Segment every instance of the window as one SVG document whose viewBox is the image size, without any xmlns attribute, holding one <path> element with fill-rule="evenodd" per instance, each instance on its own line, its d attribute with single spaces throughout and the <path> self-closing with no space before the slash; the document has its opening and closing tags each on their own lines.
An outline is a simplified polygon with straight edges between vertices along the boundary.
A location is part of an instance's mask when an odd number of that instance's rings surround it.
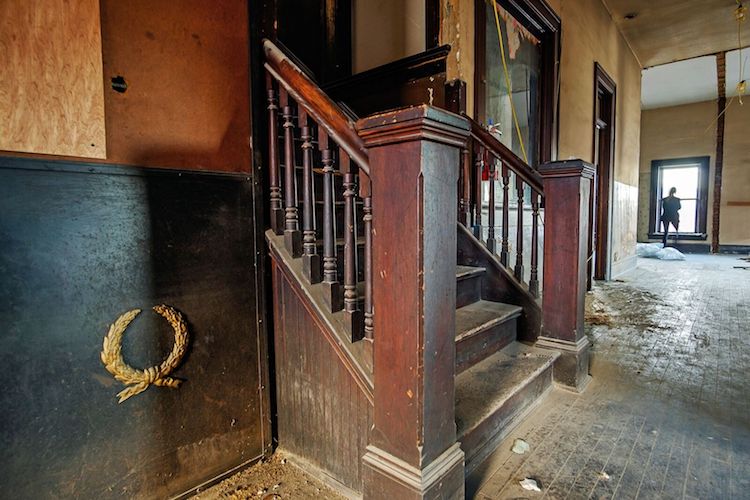
<svg viewBox="0 0 750 500">
<path fill-rule="evenodd" d="M 684 239 L 706 239 L 706 225 L 709 157 L 687 158 L 659 160 L 652 161 L 650 231 L 649 237 L 654 238 L 660 237 L 663 233 L 663 228 L 661 224 L 662 200 L 669 195 L 672 188 L 676 189 L 675 196 L 680 199 L 681 208 L 679 212 L 680 223 L 677 237 Z"/>
<path fill-rule="evenodd" d="M 476 0 L 476 34 L 475 115 L 478 121 L 491 128 L 500 141 L 535 169 L 541 163 L 551 160 L 553 153 L 555 110 L 556 64 L 559 58 L 559 17 L 541 0 Z"/>
</svg>

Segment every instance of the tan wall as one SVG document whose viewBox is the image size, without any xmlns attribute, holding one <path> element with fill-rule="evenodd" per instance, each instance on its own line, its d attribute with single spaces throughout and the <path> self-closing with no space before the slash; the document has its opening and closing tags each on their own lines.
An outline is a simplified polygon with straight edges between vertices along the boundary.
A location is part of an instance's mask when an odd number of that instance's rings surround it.
<svg viewBox="0 0 750 500">
<path fill-rule="evenodd" d="M 720 219 L 720 245 L 750 245 L 750 106 L 746 101 L 744 106 L 738 106 L 736 98 L 725 114 L 725 133 L 722 189 Z"/>
<path fill-rule="evenodd" d="M 651 160 L 699 156 L 710 156 L 707 223 L 707 240 L 696 244 L 710 244 L 714 230 L 712 220 L 716 141 L 716 100 L 649 110 L 642 112 L 642 124 L 638 230 L 638 241 L 648 241 L 651 180 Z M 719 241 L 721 245 L 750 245 L 750 173 L 750 106 L 739 106 L 736 100 L 725 113 L 725 132 Z"/>
<path fill-rule="evenodd" d="M 640 133 L 640 110 L 641 70 L 640 65 L 600 0 L 547 0 L 549 4 L 561 18 L 562 26 L 561 43 L 562 47 L 560 77 L 558 159 L 579 158 L 588 161 L 593 161 L 593 112 L 594 63 L 598 62 L 617 84 L 617 98 L 614 181 L 612 200 L 612 230 L 611 251 L 613 272 L 617 273 L 634 264 L 636 236 L 637 195 Z M 466 0 L 442 0 L 441 43 L 450 43 L 453 49 L 448 66 L 448 79 L 461 78 L 468 83 L 468 108 L 473 111 L 474 51 L 474 3 Z"/>
<path fill-rule="evenodd" d="M 200 0 L 184 0 L 179 2 L 140 0 L 101 0 L 108 160 L 119 163 L 231 171 L 248 171 L 250 167 L 250 121 L 248 55 L 248 19 L 246 2 L 239 0 L 204 1 Z M 128 90 L 121 94 L 111 89 L 110 78 L 121 74 L 128 83 Z"/>
<path fill-rule="evenodd" d="M 353 72 L 357 73 L 421 52 L 425 50 L 425 0 L 354 0 L 352 5 L 353 13 Z"/>
<path fill-rule="evenodd" d="M 714 122 L 716 116 L 717 106 L 715 101 L 710 101 L 648 110 L 642 111 L 641 140 L 638 227 L 638 241 L 648 241 L 651 182 L 651 162 L 655 160 L 703 156 L 710 156 L 707 231 L 709 243 L 711 241 L 712 227 L 711 209 L 713 202 L 713 179 L 715 163 L 716 141 L 716 130 Z"/>
<path fill-rule="evenodd" d="M 248 15 L 246 2 L 239 0 L 184 0 L 179 2 L 136 0 L 128 1 L 102 0 L 96 4 L 101 8 L 101 46 L 95 50 L 100 62 L 95 78 L 100 100 L 103 85 L 103 114 L 82 121 L 95 127 L 101 119 L 106 126 L 106 158 L 104 154 L 104 126 L 97 127 L 101 140 L 91 139 L 77 117 L 89 110 L 68 106 L 59 112 L 59 120 L 51 122 L 62 131 L 87 139 L 75 149 L 34 149 L 33 152 L 78 157 L 95 156 L 106 162 L 151 166 L 224 171 L 250 171 L 251 155 L 248 48 Z M 62 70 L 59 86 L 73 96 L 79 93 L 80 81 L 71 83 Z M 124 94 L 112 90 L 111 77 L 124 76 L 128 89 Z M 58 45 L 66 48 L 60 53 L 71 58 L 67 48 L 80 45 L 83 36 Z M 49 105 L 51 95 L 41 101 L 45 116 L 59 107 Z M 30 112 L 23 117 L 27 122 L 41 126 L 38 114 Z M 68 61 L 69 67 L 93 63 L 87 60 Z M 95 144 L 101 154 L 87 154 L 88 144 Z M 87 71 L 80 80 L 91 80 Z M 48 57 L 51 53 L 45 45 L 44 54 Z M 32 49 L 27 57 L 34 59 Z M 72 71 L 77 76 L 82 72 Z"/>
</svg>

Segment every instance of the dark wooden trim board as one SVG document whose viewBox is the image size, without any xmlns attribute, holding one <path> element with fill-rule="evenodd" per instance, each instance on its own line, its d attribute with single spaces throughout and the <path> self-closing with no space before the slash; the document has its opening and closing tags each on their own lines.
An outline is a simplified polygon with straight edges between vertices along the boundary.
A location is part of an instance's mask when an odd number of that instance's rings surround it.
<svg viewBox="0 0 750 500">
<path fill-rule="evenodd" d="M 438 46 L 440 41 L 439 39 L 441 19 L 440 4 L 440 0 L 425 0 L 425 37 L 426 35 L 425 46 L 426 50 Z"/>
<path fill-rule="evenodd" d="M 724 140 L 726 97 L 725 93 L 726 59 L 726 53 L 722 51 L 716 55 L 717 73 L 717 88 L 718 92 L 717 109 L 716 136 L 716 151 L 714 171 L 713 199 L 712 214 L 712 233 L 711 250 L 715 253 L 720 251 L 720 225 L 721 193 L 723 173 Z"/>
<path fill-rule="evenodd" d="M 593 270 L 589 269 L 589 289 L 591 277 L 598 280 L 607 279 L 610 256 L 609 248 L 610 244 L 610 227 L 611 211 L 610 204 L 613 188 L 613 175 L 615 168 L 615 159 L 617 92 L 616 83 L 597 61 L 594 66 L 593 121 L 593 146 L 592 157 L 595 162 L 596 174 L 594 178 L 594 190 L 592 191 L 590 217 L 592 234 L 589 243 L 589 256 L 595 255 Z M 602 144 L 599 139 L 600 132 L 599 127 L 605 123 L 600 119 L 600 113 L 607 117 L 606 130 L 607 143 Z M 607 110 L 599 110 L 599 92 L 605 93 L 605 100 L 609 105 Z M 594 229 L 597 235 L 596 242 L 592 241 Z M 604 164 L 601 155 L 607 155 Z"/>
</svg>

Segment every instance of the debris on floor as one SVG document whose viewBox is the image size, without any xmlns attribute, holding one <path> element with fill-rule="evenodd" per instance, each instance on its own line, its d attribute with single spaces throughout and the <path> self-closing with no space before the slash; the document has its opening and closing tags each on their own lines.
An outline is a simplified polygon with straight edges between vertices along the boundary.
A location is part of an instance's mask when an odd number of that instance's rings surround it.
<svg viewBox="0 0 750 500">
<path fill-rule="evenodd" d="M 600 471 L 597 475 L 597 477 L 601 480 L 608 481 L 610 478 L 609 474 L 608 474 L 604 471 Z"/>
<path fill-rule="evenodd" d="M 530 450 L 529 444 L 525 441 L 521 439 L 516 439 L 512 448 L 511 451 L 517 454 L 524 454 Z"/>
<path fill-rule="evenodd" d="M 536 480 L 531 478 L 525 478 L 519 482 L 522 488 L 526 490 L 531 491 L 541 492 L 540 486 Z"/>
<path fill-rule="evenodd" d="M 195 498 L 201 500 L 246 500 L 253 499 L 266 500 L 289 499 L 320 498 L 336 500 L 344 498 L 288 461 L 288 459 L 278 452 L 267 460 L 262 461 L 208 489 L 197 494 Z"/>
<path fill-rule="evenodd" d="M 685 256 L 678 249 L 671 247 L 664 247 L 662 243 L 637 243 L 636 250 L 636 255 L 640 257 L 651 258 L 655 258 L 661 260 L 685 260 Z"/>
<path fill-rule="evenodd" d="M 606 308 L 598 298 L 591 296 L 591 299 L 586 300 L 585 320 L 588 324 L 595 325 L 612 326 L 613 320 L 610 314 L 608 313 Z"/>
</svg>

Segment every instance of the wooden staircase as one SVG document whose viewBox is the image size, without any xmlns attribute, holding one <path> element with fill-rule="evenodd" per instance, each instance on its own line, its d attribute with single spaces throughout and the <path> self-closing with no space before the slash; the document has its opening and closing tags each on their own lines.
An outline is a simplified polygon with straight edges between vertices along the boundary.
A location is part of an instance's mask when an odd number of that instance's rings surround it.
<svg viewBox="0 0 750 500">
<path fill-rule="evenodd" d="M 574 225 L 588 199 L 574 190 L 584 186 L 578 165 L 556 165 L 551 176 L 560 180 L 562 197 L 549 197 L 546 181 L 471 120 L 425 105 L 373 115 L 354 122 L 270 41 L 265 41 L 269 140 L 268 150 L 270 229 L 265 233 L 272 259 L 275 357 L 280 446 L 310 462 L 322 475 L 367 498 L 462 498 L 465 476 L 477 467 L 553 386 L 560 365 L 576 384 L 580 373 L 587 374 L 587 358 L 578 355 L 586 348 L 580 325 L 583 289 L 576 280 L 582 254 L 576 247 L 555 253 L 552 265 L 546 261 L 551 248 L 544 239 L 544 278 L 555 265 L 564 279 L 547 289 L 561 318 L 557 323 L 542 305 L 540 215 L 545 202 L 577 203 L 574 217 L 546 217 L 545 231 L 561 241 L 570 227 L 580 243 L 585 224 Z M 500 205 L 495 203 L 495 181 L 489 186 L 489 205 L 482 200 L 484 171 L 490 179 L 501 179 Z M 547 348 L 539 348 L 540 333 L 565 334 L 546 337 Z M 501 210 L 501 229 L 496 233 L 495 211 Z M 516 235 L 508 231 L 513 218 Z M 556 328 L 544 329 L 543 320 Z M 516 198 L 509 204 L 511 187 Z"/>
<path fill-rule="evenodd" d="M 518 320 L 523 311 L 520 306 L 485 300 L 481 297 L 482 281 L 488 275 L 485 268 L 458 264 L 456 274 L 457 286 L 456 307 L 456 419 L 458 438 L 465 455 L 465 474 L 470 474 L 497 446 L 552 387 L 553 364 L 559 355 L 555 352 L 536 348 L 517 340 Z"/>
</svg>

